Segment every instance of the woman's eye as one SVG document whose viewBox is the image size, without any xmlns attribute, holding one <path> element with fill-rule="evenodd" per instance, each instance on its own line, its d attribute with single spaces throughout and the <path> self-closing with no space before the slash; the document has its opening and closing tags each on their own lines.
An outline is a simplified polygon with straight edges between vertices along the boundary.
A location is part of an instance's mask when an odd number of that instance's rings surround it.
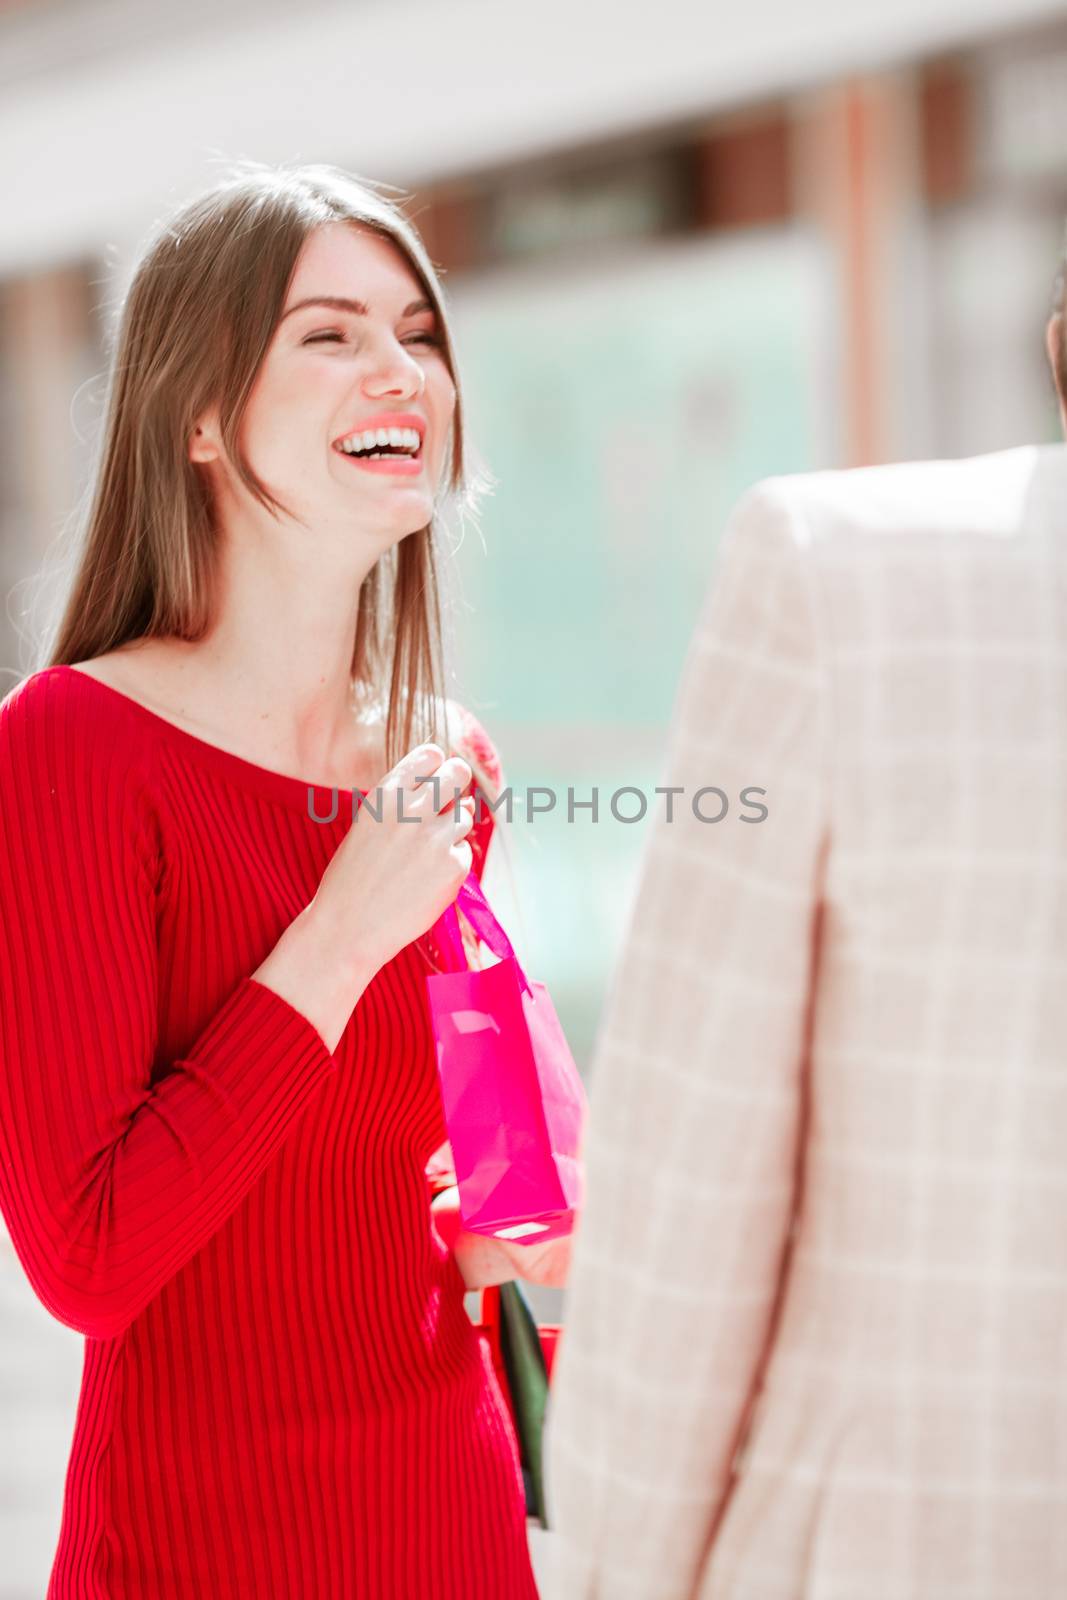
<svg viewBox="0 0 1067 1600">
<path fill-rule="evenodd" d="M 413 335 L 402 342 L 406 344 L 421 342 L 434 347 L 440 346 L 442 341 L 437 335 L 428 331 L 424 331 Z M 332 341 L 344 342 L 344 335 L 336 330 L 330 330 L 315 334 L 304 339 L 304 344 L 334 340 Z"/>
</svg>

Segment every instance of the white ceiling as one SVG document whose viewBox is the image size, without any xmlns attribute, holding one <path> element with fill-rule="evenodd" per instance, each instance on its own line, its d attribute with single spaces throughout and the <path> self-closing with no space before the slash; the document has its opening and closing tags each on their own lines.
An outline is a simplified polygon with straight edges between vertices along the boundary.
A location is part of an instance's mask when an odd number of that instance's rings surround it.
<svg viewBox="0 0 1067 1600">
<path fill-rule="evenodd" d="M 0 274 L 111 247 L 122 256 L 156 216 L 212 178 L 229 158 L 336 161 L 354 171 L 404 186 L 715 110 L 861 69 L 902 62 L 1067 14 L 1063 0 L 898 0 L 891 6 L 860 5 L 859 0 L 656 0 L 413 0 L 386 6 L 378 0 L 309 0 L 300 8 L 274 0 L 185 0 L 165 7 L 157 0 L 55 0 L 18 10 L 0 23 Z"/>
</svg>

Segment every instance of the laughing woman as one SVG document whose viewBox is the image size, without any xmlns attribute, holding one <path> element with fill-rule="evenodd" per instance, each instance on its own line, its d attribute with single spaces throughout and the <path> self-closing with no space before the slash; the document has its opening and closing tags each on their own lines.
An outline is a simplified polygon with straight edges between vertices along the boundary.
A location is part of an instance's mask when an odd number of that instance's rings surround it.
<svg viewBox="0 0 1067 1600">
<path fill-rule="evenodd" d="M 452 792 L 501 782 L 494 749 L 474 716 L 444 698 L 434 551 L 440 501 L 468 490 L 455 362 L 436 273 L 409 222 L 379 190 L 330 167 L 268 168 L 247 162 L 160 226 L 142 255 L 121 312 L 98 467 L 74 574 L 48 660 L 0 703 L 0 1207 L 33 1290 L 52 1315 L 87 1338 L 50 1600 L 285 1597 L 289 1600 L 533 1600 L 521 1474 L 509 1415 L 463 1304 L 466 1288 L 515 1275 L 512 1255 L 448 1244 L 435 1226 L 425 1165 L 446 1137 L 423 987 L 433 923 L 484 861 L 494 816 Z M 381 786 L 386 803 L 363 813 L 354 794 Z"/>
</svg>

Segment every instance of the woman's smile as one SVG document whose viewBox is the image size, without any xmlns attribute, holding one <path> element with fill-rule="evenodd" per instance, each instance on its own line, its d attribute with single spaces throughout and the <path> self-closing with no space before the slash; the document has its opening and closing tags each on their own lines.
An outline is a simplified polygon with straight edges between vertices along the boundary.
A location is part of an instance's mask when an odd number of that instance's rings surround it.
<svg viewBox="0 0 1067 1600">
<path fill-rule="evenodd" d="M 387 412 L 368 418 L 334 442 L 333 448 L 351 462 L 369 471 L 407 477 L 418 476 L 422 470 L 422 448 L 426 427 L 426 420 L 416 413 L 402 412 Z"/>
</svg>

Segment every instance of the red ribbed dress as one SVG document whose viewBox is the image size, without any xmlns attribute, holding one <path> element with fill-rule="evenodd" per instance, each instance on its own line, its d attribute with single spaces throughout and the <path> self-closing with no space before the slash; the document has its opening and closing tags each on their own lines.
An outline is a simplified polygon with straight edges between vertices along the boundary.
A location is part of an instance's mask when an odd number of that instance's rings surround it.
<svg viewBox="0 0 1067 1600">
<path fill-rule="evenodd" d="M 309 813 L 309 786 L 203 741 L 79 670 L 59 665 L 30 675 L 0 706 L 0 1207 L 33 1290 L 56 1319 L 86 1335 L 83 1375 L 48 1600 L 536 1600 L 515 1435 L 498 1384 L 465 1309 L 463 1276 L 432 1225 L 426 1161 L 446 1138 L 424 987 L 424 939 L 405 947 L 373 978 L 332 1054 L 311 1021 L 251 975 L 311 896 L 353 816 L 348 794 L 313 786 L 316 821 Z M 479 873 L 494 823 L 486 808 L 470 839 Z M 468 712 L 467 728 L 493 752 Z"/>
</svg>

